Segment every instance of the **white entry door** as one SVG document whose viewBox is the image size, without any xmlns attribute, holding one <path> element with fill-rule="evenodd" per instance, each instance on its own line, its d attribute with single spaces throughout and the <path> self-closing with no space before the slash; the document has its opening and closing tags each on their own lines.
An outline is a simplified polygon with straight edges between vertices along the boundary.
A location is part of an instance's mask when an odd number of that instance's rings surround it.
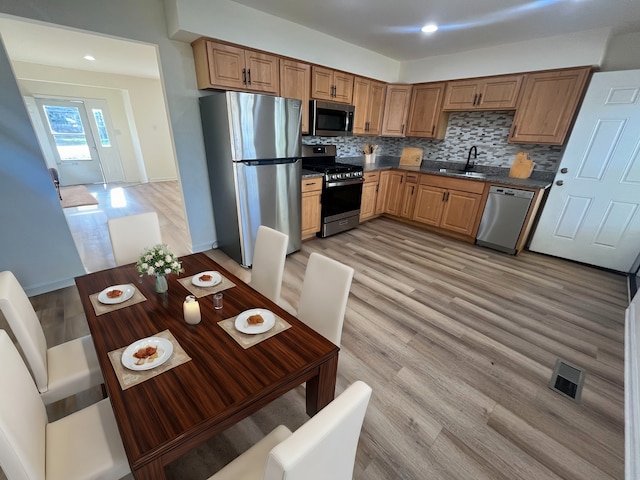
<svg viewBox="0 0 640 480">
<path fill-rule="evenodd" d="M 36 101 L 43 119 L 48 138 L 55 156 L 61 186 L 97 183 L 105 182 L 95 142 L 83 102 L 78 100 L 59 100 L 39 98 Z"/>
<path fill-rule="evenodd" d="M 595 73 L 590 84 L 530 246 L 530 250 L 628 273 L 640 251 L 640 70 Z"/>
</svg>

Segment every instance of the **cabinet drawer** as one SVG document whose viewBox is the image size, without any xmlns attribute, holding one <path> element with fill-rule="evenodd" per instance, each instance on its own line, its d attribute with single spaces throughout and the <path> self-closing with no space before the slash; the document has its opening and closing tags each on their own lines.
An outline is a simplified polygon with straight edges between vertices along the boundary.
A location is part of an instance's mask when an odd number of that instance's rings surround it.
<svg viewBox="0 0 640 480">
<path fill-rule="evenodd" d="M 380 172 L 378 171 L 373 171 L 369 172 L 365 172 L 363 175 L 364 181 L 366 183 L 375 183 L 379 182 L 380 176 Z"/>
<path fill-rule="evenodd" d="M 302 181 L 302 190 L 301 188 L 302 193 L 314 191 L 323 189 L 322 188 L 323 177 L 311 177 L 309 178 L 303 178 Z"/>
<path fill-rule="evenodd" d="M 485 182 L 472 180 L 461 179 L 435 175 L 423 174 L 420 180 L 420 185 L 428 185 L 442 188 L 462 191 L 472 193 L 476 193 L 480 194 L 483 193 L 485 186 Z"/>
<path fill-rule="evenodd" d="M 417 184 L 419 182 L 420 178 L 421 175 L 418 173 L 407 173 L 406 176 L 406 182 L 409 183 Z"/>
</svg>

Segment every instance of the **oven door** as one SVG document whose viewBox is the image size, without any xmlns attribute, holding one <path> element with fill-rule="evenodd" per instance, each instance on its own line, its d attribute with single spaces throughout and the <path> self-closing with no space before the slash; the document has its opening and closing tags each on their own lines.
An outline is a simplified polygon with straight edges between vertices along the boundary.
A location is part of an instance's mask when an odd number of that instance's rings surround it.
<svg viewBox="0 0 640 480">
<path fill-rule="evenodd" d="M 322 194 L 322 208 L 321 213 L 323 224 L 352 216 L 358 216 L 360 212 L 363 183 L 362 179 L 343 181 L 333 183 L 325 184 Z"/>
</svg>

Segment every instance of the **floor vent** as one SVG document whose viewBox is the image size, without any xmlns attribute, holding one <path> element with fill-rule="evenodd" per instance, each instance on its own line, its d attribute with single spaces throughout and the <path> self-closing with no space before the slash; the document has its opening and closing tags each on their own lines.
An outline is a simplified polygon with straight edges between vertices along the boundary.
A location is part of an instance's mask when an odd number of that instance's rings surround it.
<svg viewBox="0 0 640 480">
<path fill-rule="evenodd" d="M 549 383 L 549 388 L 579 404 L 581 395 L 585 375 L 584 371 L 559 358 L 556 362 L 552 377 Z"/>
</svg>

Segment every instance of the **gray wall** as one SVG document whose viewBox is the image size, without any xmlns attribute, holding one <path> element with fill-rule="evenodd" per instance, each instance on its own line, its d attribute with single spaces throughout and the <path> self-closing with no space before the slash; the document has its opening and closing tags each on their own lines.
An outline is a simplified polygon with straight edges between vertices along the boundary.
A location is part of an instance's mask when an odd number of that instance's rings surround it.
<svg viewBox="0 0 640 480">
<path fill-rule="evenodd" d="M 85 273 L 76 249 L 43 157 L 4 48 L 0 41 L 0 240 L 0 271 L 11 270 L 22 284 L 34 293 L 64 286 L 73 282 L 74 276 Z"/>
<path fill-rule="evenodd" d="M 211 248 L 215 235 L 203 141 L 197 101 L 199 94 L 196 85 L 194 63 L 190 45 L 168 39 L 162 0 L 55 0 L 3 0 L 0 6 L 0 13 L 47 22 L 149 43 L 157 45 L 177 157 L 191 237 L 194 252 Z M 48 183 L 48 174 L 7 60 L 6 54 L 3 50 L 0 54 L 0 89 L 3 98 L 0 119 L 11 124 L 4 126 L 0 135 L 0 161 L 2 172 L 0 195 L 2 230 L 0 234 L 0 270 L 13 269 L 26 290 L 31 294 L 49 290 L 72 283 L 74 275 L 83 274 L 78 256 L 61 209 Z M 32 195 L 33 202 L 21 201 L 25 195 Z M 47 258 L 33 258 L 40 253 Z M 13 155 L 21 160 L 17 163 Z"/>
</svg>

